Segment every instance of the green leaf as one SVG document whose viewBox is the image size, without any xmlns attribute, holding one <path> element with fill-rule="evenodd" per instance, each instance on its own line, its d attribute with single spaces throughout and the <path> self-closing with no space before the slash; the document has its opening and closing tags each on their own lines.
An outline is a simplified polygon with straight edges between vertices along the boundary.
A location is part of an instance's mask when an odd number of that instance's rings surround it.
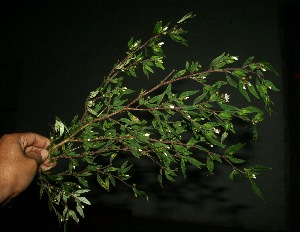
<svg viewBox="0 0 300 232">
<path fill-rule="evenodd" d="M 186 73 L 186 69 L 182 69 L 184 70 L 181 70 L 175 73 L 173 76 L 174 79 L 182 76 Z"/>
<path fill-rule="evenodd" d="M 231 155 L 235 153 L 239 150 L 245 146 L 245 143 L 237 143 L 239 144 L 232 145 L 227 148 L 224 153 L 226 155 Z"/>
<path fill-rule="evenodd" d="M 219 155 L 212 153 L 210 155 L 212 159 L 213 157 L 213 160 L 215 160 L 219 162 L 220 163 L 222 163 L 222 161 Z"/>
<path fill-rule="evenodd" d="M 210 67 L 211 68 L 213 68 L 219 64 L 224 56 L 225 56 L 225 52 L 223 53 L 219 56 L 217 57 L 211 62 Z"/>
<path fill-rule="evenodd" d="M 254 58 L 254 56 L 248 58 L 247 59 L 244 63 L 243 66 L 244 67 L 250 64 Z"/>
<path fill-rule="evenodd" d="M 248 102 L 250 102 L 250 99 L 248 94 L 246 90 L 246 85 L 244 84 L 240 81 L 239 82 L 239 90 L 243 96 L 247 99 Z"/>
<path fill-rule="evenodd" d="M 182 37 L 178 35 L 172 34 L 170 34 L 170 38 L 176 42 L 178 42 L 186 46 L 188 46 L 187 41 Z"/>
<path fill-rule="evenodd" d="M 185 156 L 185 159 L 194 166 L 198 168 L 201 168 L 201 166 L 205 166 L 205 164 L 192 157 L 188 156 Z"/>
<path fill-rule="evenodd" d="M 163 99 L 165 94 L 163 93 L 158 95 L 157 95 L 152 98 L 147 102 L 151 103 L 155 103 L 160 104 Z"/>
<path fill-rule="evenodd" d="M 178 99 L 181 100 L 182 100 L 186 99 L 195 94 L 199 92 L 198 90 L 194 91 L 185 91 L 181 93 Z"/>
<path fill-rule="evenodd" d="M 248 84 L 247 87 L 251 94 L 257 98 L 258 100 L 259 98 L 259 97 L 254 86 L 252 84 Z"/>
<path fill-rule="evenodd" d="M 226 138 L 228 137 L 228 133 L 226 131 L 222 133 L 221 139 L 221 143 L 223 143 Z"/>
<path fill-rule="evenodd" d="M 84 218 L 84 212 L 82 206 L 82 205 L 77 203 L 76 208 L 77 211 L 82 218 Z"/>
<path fill-rule="evenodd" d="M 159 183 L 162 188 L 163 186 L 163 182 L 162 173 L 162 169 L 160 169 L 160 171 L 157 177 Z"/>
<path fill-rule="evenodd" d="M 78 190 L 77 191 L 76 189 L 75 194 L 79 194 L 86 193 L 90 191 L 89 189 L 80 189 Z"/>
<path fill-rule="evenodd" d="M 109 191 L 109 182 L 105 181 L 103 181 L 103 180 L 97 172 L 97 180 L 98 184 L 102 187 L 107 191 Z"/>
<path fill-rule="evenodd" d="M 78 179 L 79 183 L 86 187 L 88 187 L 88 183 L 87 180 L 82 177 L 80 177 L 76 178 Z"/>
<path fill-rule="evenodd" d="M 76 211 L 70 210 L 69 209 L 68 214 L 77 224 L 79 221 L 79 220 L 75 212 Z"/>
<path fill-rule="evenodd" d="M 266 170 L 271 170 L 272 168 L 264 166 L 258 165 L 254 165 L 248 168 L 249 169 L 254 172 L 258 172 Z"/>
<path fill-rule="evenodd" d="M 134 38 L 132 36 L 131 38 L 128 42 L 128 48 L 131 49 L 133 42 Z"/>
<path fill-rule="evenodd" d="M 279 76 L 278 72 L 267 62 L 260 62 L 260 64 L 262 64 L 264 68 L 265 68 L 273 73 L 277 76 Z"/>
<path fill-rule="evenodd" d="M 244 163 L 245 161 L 246 160 L 236 158 L 232 156 L 228 156 L 225 158 L 229 159 L 232 163 Z"/>
<path fill-rule="evenodd" d="M 186 162 L 183 157 L 180 161 L 180 165 L 182 173 L 184 177 L 185 179 L 186 177 L 186 166 L 185 162 Z"/>
<path fill-rule="evenodd" d="M 76 199 L 77 199 L 81 202 L 88 205 L 91 205 L 90 201 L 86 198 L 84 197 L 76 197 Z"/>
<path fill-rule="evenodd" d="M 134 193 L 135 197 L 143 197 L 147 199 L 148 202 L 148 197 L 146 193 L 143 191 L 137 189 L 135 184 L 133 184 L 132 189 Z"/>
<path fill-rule="evenodd" d="M 264 201 L 262 202 L 265 202 L 262 192 L 261 192 L 256 183 L 253 179 L 249 179 L 250 182 L 253 190 L 256 195 L 262 200 Z"/>
<path fill-rule="evenodd" d="M 206 165 L 209 172 L 212 173 L 214 169 L 214 164 L 213 159 L 209 156 L 207 156 Z"/>
<path fill-rule="evenodd" d="M 153 34 L 159 34 L 162 30 L 162 21 L 158 21 L 154 27 L 153 32 Z"/>
<path fill-rule="evenodd" d="M 272 89 L 274 91 L 280 91 L 272 82 L 268 80 L 264 80 L 264 84 L 265 84 L 267 88 Z"/>
<path fill-rule="evenodd" d="M 237 178 L 241 178 L 241 174 L 236 170 L 235 169 L 230 173 L 229 177 L 232 181 L 233 180 Z"/>
<path fill-rule="evenodd" d="M 228 83 L 229 84 L 234 87 L 237 88 L 238 87 L 238 83 L 232 79 L 229 75 L 226 74 L 226 79 Z"/>
<path fill-rule="evenodd" d="M 225 110 L 230 111 L 238 111 L 239 109 L 237 107 L 230 105 L 222 103 L 219 103 L 220 107 Z"/>
<path fill-rule="evenodd" d="M 205 137 L 209 140 L 208 141 L 214 145 L 219 146 L 219 147 L 224 148 L 225 146 L 217 140 L 212 137 L 213 134 L 207 133 L 205 133 Z"/>
<path fill-rule="evenodd" d="M 196 15 L 195 16 L 192 12 L 190 13 L 189 13 L 185 15 L 178 21 L 176 22 L 179 24 L 185 23 L 186 21 L 195 17 Z"/>
<path fill-rule="evenodd" d="M 128 111 L 127 112 L 127 113 L 132 122 L 140 124 L 141 122 L 138 117 L 134 116 L 133 114 Z"/>
</svg>

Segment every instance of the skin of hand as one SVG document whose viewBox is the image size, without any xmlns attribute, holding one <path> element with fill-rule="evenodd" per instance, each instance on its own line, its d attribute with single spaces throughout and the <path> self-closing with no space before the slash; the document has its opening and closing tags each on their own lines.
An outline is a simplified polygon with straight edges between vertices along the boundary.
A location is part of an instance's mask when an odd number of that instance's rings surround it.
<svg viewBox="0 0 300 232">
<path fill-rule="evenodd" d="M 38 134 L 29 132 L 30 133 L 16 133 L 4 135 L 0 140 L 0 205 L 6 203 L 26 189 L 32 181 L 38 169 L 46 171 L 55 166 L 56 162 L 50 162 L 48 151 L 46 149 L 50 143 L 49 139 Z"/>
</svg>

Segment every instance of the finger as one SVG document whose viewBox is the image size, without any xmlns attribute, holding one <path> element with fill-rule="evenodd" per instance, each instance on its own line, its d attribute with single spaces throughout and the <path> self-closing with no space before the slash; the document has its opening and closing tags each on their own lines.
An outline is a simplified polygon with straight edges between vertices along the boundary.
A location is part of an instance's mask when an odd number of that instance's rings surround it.
<svg viewBox="0 0 300 232">
<path fill-rule="evenodd" d="M 28 157 L 33 158 L 37 163 L 39 168 L 40 166 L 43 162 L 41 154 L 37 150 L 33 150 L 31 151 L 27 153 L 26 153 Z"/>
<path fill-rule="evenodd" d="M 44 148 L 44 149 L 48 147 L 50 143 L 50 140 L 47 138 L 38 134 L 29 132 L 30 133 L 25 133 L 20 136 L 20 140 L 23 147 L 24 148 L 31 146 L 42 148 Z"/>
<path fill-rule="evenodd" d="M 45 160 L 40 167 L 40 169 L 44 171 L 48 171 L 54 167 L 55 167 L 57 163 L 55 162 L 57 161 L 51 161 L 49 158 Z"/>
<path fill-rule="evenodd" d="M 45 162 L 40 166 L 40 170 L 44 171 L 48 171 L 54 167 L 56 166 L 56 162 L 46 163 Z"/>
</svg>

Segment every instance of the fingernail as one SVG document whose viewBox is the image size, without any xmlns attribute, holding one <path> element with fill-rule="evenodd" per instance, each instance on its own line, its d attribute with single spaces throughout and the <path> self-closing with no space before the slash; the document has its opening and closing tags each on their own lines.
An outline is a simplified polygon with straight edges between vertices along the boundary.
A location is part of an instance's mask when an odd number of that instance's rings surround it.
<svg viewBox="0 0 300 232">
<path fill-rule="evenodd" d="M 43 171 L 47 171 L 51 169 L 53 167 L 50 166 L 48 167 L 43 168 Z"/>
</svg>

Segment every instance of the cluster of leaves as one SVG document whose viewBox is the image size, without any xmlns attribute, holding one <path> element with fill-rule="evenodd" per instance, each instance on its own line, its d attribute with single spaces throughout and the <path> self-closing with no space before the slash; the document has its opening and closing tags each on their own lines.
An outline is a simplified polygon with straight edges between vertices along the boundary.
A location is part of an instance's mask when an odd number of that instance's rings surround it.
<svg viewBox="0 0 300 232">
<path fill-rule="evenodd" d="M 185 68 L 181 70 L 173 70 L 160 79 L 158 83 L 151 88 L 137 92 L 124 86 L 124 78 L 138 78 L 154 74 L 156 69 L 164 69 L 163 61 L 165 57 L 162 39 L 167 37 L 186 46 L 187 42 L 183 36 L 186 32 L 182 29 L 182 25 L 188 20 L 195 16 L 191 14 L 187 14 L 173 26 L 163 25 L 161 21 L 155 25 L 152 38 L 144 42 L 131 38 L 128 43 L 128 51 L 125 58 L 116 64 L 104 80 L 101 86 L 90 93 L 86 100 L 84 113 L 81 117 L 75 116 L 68 126 L 57 117 L 51 137 L 52 142 L 49 151 L 53 160 L 66 160 L 67 164 L 65 170 L 58 173 L 44 172 L 39 172 L 39 179 L 41 194 L 46 193 L 49 198 L 50 209 L 54 210 L 60 221 L 65 223 L 70 218 L 79 221 L 78 215 L 84 217 L 84 204 L 91 204 L 84 195 L 89 191 L 89 179 L 94 178 L 101 187 L 108 191 L 119 182 L 124 184 L 132 189 L 135 196 L 147 197 L 146 193 L 138 189 L 135 183 L 131 182 L 131 170 L 136 159 L 144 159 L 154 163 L 157 167 L 159 184 L 163 185 L 163 180 L 175 181 L 179 171 L 186 177 L 187 164 L 200 169 L 204 168 L 213 173 L 216 163 L 226 163 L 231 168 L 230 179 L 243 176 L 250 180 L 253 189 L 258 196 L 262 198 L 262 194 L 255 183 L 255 179 L 261 170 L 268 169 L 262 166 L 240 167 L 244 160 L 238 153 L 245 143 L 227 144 L 227 139 L 230 134 L 235 134 L 234 120 L 238 119 L 252 125 L 254 138 L 257 138 L 256 124 L 263 120 L 264 109 L 270 113 L 272 103 L 268 94 L 270 90 L 278 91 L 271 81 L 264 78 L 265 71 L 269 71 L 277 75 L 276 71 L 267 62 L 255 62 L 253 57 L 248 58 L 240 67 L 232 67 L 239 58 L 224 53 L 212 61 L 208 69 L 204 70 L 198 62 L 186 62 Z M 224 89 L 236 89 L 249 103 L 251 98 L 261 99 L 265 107 L 258 108 L 253 106 L 239 107 L 230 104 L 230 95 Z M 173 87 L 177 82 L 191 82 L 191 89 L 179 92 Z M 218 80 L 212 83 L 207 80 L 214 74 L 223 76 L 223 80 Z"/>
</svg>

